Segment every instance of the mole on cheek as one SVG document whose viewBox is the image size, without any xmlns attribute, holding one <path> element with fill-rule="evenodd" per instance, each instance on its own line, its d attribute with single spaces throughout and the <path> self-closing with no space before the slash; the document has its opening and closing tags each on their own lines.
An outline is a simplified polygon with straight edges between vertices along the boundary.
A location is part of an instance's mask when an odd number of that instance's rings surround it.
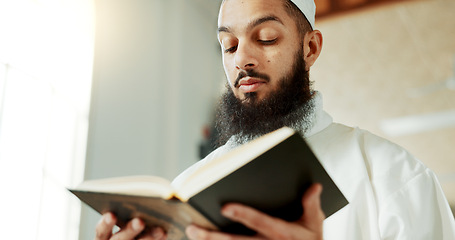
<svg viewBox="0 0 455 240">
<path fill-rule="evenodd" d="M 266 61 L 270 63 L 271 61 L 270 60 Z"/>
</svg>

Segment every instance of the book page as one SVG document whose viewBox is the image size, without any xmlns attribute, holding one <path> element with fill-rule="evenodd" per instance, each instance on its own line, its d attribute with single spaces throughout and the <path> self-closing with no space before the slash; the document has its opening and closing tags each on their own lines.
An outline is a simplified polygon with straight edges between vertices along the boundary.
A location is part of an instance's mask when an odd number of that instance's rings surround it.
<svg viewBox="0 0 455 240">
<path fill-rule="evenodd" d="M 295 133 L 293 129 L 286 127 L 274 131 L 240 146 L 229 152 L 219 158 L 209 162 L 204 166 L 192 173 L 182 185 L 176 191 L 179 199 L 186 201 L 190 198 L 209 186 L 233 172 L 281 142 Z"/>
<path fill-rule="evenodd" d="M 149 196 L 160 197 L 164 199 L 168 199 L 172 198 L 174 194 L 174 190 L 169 181 L 163 178 L 155 176 L 129 176 L 125 177 L 121 177 L 109 178 L 93 180 L 89 180 L 85 181 L 76 187 L 75 189 L 81 191 L 108 193 L 122 194 L 138 196 Z"/>
</svg>

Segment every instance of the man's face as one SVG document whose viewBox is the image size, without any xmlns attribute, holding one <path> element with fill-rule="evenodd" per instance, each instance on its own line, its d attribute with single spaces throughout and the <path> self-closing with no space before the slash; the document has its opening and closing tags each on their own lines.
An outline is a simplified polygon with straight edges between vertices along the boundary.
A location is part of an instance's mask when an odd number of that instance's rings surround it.
<svg viewBox="0 0 455 240">
<path fill-rule="evenodd" d="M 255 100 L 262 100 L 280 87 L 279 81 L 291 71 L 294 64 L 296 51 L 301 48 L 302 40 L 293 19 L 285 11 L 282 0 L 226 0 L 221 7 L 218 22 L 218 37 L 223 53 L 223 64 L 230 87 L 237 98 L 248 102 L 251 96 L 255 96 Z"/>
</svg>

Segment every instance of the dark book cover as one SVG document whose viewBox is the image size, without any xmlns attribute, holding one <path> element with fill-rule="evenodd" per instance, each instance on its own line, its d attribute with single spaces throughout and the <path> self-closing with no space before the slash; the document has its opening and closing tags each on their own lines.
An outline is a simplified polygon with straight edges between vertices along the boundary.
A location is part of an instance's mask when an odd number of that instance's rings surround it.
<svg viewBox="0 0 455 240">
<path fill-rule="evenodd" d="M 309 147 L 300 135 L 296 133 L 244 166 L 205 189 L 191 198 L 189 202 L 192 206 L 203 214 L 223 231 L 233 233 L 250 235 L 255 233 L 242 225 L 231 221 L 220 214 L 221 208 L 225 203 L 236 202 L 251 206 L 269 215 L 289 221 L 296 221 L 302 216 L 303 212 L 301 199 L 307 188 L 314 183 L 320 183 L 324 186 L 321 198 L 321 206 L 327 218 L 331 215 L 349 203 L 324 169 Z"/>
</svg>

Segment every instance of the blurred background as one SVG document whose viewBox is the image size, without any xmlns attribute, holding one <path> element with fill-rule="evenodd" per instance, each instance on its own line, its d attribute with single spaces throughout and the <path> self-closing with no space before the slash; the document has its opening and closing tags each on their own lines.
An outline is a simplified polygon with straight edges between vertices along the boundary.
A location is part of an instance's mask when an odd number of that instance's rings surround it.
<svg viewBox="0 0 455 240">
<path fill-rule="evenodd" d="M 0 0 L 0 187 L 2 191 L 0 228 L 5 239 L 62 239 L 75 240 L 93 239 L 95 226 L 100 216 L 84 206 L 65 190 L 87 179 L 143 174 L 157 175 L 170 179 L 198 160 L 211 147 L 207 144 L 213 120 L 213 110 L 225 83 L 220 51 L 216 36 L 218 10 L 221 0 Z M 359 126 L 402 145 L 435 171 L 451 204 L 455 203 L 455 112 L 455 0 L 317 0 L 316 27 L 322 31 L 324 38 L 323 52 L 310 73 L 315 89 L 323 93 L 325 109 L 339 122 L 352 126 Z"/>
</svg>

